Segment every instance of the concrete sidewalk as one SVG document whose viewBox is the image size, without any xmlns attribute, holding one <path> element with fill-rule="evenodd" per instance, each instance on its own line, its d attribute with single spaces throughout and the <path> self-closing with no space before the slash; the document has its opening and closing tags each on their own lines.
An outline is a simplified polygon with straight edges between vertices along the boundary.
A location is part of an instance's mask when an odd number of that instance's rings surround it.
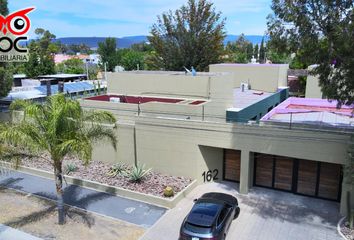
<svg viewBox="0 0 354 240">
<path fill-rule="evenodd" d="M 166 209 L 146 203 L 125 198 L 104 193 L 74 185 L 67 185 L 64 189 L 64 202 L 69 205 L 73 206 L 96 213 L 131 223 L 147 228 L 151 226 L 165 213 Z M 0 186 L 17 190 L 54 200 L 56 200 L 55 185 L 53 180 L 27 174 L 15 171 L 12 171 L 8 174 L 0 175 Z"/>
<path fill-rule="evenodd" d="M 42 239 L 38 238 L 26 233 L 10 227 L 0 224 L 0 239 L 3 240 L 40 240 Z"/>
</svg>

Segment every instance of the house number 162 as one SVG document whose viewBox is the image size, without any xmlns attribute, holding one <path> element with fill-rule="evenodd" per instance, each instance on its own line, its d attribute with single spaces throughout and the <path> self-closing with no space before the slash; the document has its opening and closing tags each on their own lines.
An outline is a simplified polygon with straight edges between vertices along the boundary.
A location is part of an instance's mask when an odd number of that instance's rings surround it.
<svg viewBox="0 0 354 240">
<path fill-rule="evenodd" d="M 209 182 L 213 180 L 214 181 L 218 180 L 218 169 L 213 169 L 215 170 L 204 171 L 202 175 L 204 180 L 204 182 Z"/>
</svg>

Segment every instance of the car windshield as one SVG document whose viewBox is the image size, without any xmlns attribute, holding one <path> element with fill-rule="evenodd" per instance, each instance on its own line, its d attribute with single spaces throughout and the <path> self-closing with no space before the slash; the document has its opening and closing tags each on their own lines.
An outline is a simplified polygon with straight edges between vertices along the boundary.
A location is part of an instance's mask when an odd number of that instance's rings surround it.
<svg viewBox="0 0 354 240">
<path fill-rule="evenodd" d="M 187 219 L 187 222 L 194 225 L 207 227 L 205 226 L 212 226 L 215 221 L 216 217 L 218 213 L 222 207 L 222 205 L 214 203 L 204 202 L 200 202 L 195 204 L 190 213 Z"/>
<path fill-rule="evenodd" d="M 185 229 L 192 232 L 202 234 L 207 234 L 212 232 L 212 228 L 210 227 L 201 226 L 197 225 L 191 224 L 187 222 L 185 226 Z"/>
</svg>

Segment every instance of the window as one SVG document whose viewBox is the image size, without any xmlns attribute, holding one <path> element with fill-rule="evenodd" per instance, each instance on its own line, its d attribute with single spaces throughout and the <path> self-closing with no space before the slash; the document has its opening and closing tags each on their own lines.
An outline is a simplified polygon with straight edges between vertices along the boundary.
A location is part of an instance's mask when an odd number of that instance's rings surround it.
<svg viewBox="0 0 354 240">
<path fill-rule="evenodd" d="M 229 208 L 224 207 L 221 211 L 218 218 L 217 223 L 218 226 L 222 223 L 227 215 L 227 214 L 229 210 Z"/>
</svg>

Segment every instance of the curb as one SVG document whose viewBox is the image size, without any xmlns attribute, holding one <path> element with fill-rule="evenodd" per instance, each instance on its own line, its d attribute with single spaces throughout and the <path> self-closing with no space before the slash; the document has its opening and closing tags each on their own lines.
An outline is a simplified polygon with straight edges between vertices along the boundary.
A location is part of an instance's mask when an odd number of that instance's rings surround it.
<svg viewBox="0 0 354 240">
<path fill-rule="evenodd" d="M 344 221 L 346 217 L 344 217 L 340 219 L 337 225 L 337 231 L 340 236 L 345 240 L 348 240 L 348 237 L 347 239 L 341 231 L 340 225 L 341 226 L 343 221 Z"/>
<path fill-rule="evenodd" d="M 192 181 L 186 188 L 177 194 L 172 198 L 164 198 L 148 194 L 141 193 L 118 187 L 116 187 L 88 180 L 85 180 L 69 176 L 64 175 L 64 178 L 67 183 L 79 186 L 101 192 L 104 192 L 109 194 L 147 203 L 169 209 L 174 208 L 178 203 L 181 200 L 188 194 L 198 185 L 197 180 Z M 20 166 L 15 170 L 17 171 L 53 180 L 54 174 L 47 171 L 26 167 Z M 2 164 L 10 166 L 8 163 L 2 162 Z"/>
</svg>

